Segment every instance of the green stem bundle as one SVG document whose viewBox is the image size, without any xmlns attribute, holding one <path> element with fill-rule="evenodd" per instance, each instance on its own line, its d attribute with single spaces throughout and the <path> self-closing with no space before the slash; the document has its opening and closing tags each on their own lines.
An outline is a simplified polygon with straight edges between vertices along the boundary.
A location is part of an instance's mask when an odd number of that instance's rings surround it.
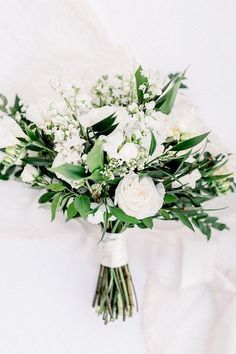
<svg viewBox="0 0 236 354">
<path fill-rule="evenodd" d="M 121 316 L 124 322 L 127 317 L 132 317 L 134 310 L 138 311 L 138 306 L 137 299 L 131 275 L 128 264 L 123 266 L 115 268 L 112 268 L 101 265 L 95 294 L 93 302 L 93 306 L 97 310 L 98 315 L 102 315 L 105 324 L 116 319 Z"/>
</svg>

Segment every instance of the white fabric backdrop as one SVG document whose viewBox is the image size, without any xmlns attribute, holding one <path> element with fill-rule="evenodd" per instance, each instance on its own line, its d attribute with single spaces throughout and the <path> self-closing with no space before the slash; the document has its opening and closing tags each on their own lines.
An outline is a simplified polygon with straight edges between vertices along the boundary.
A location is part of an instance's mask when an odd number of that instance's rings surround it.
<svg viewBox="0 0 236 354">
<path fill-rule="evenodd" d="M 146 281 L 150 273 L 150 259 L 153 267 L 146 292 L 144 309 L 131 320 L 124 324 L 119 322 L 105 327 L 90 307 L 98 270 L 98 257 L 96 249 L 97 228 L 76 221 L 66 224 L 61 215 L 53 224 L 49 222 L 49 211 L 38 207 L 36 203 L 39 193 L 15 182 L 7 183 L 0 182 L 0 191 L 0 352 L 4 354 L 111 354 L 146 353 L 141 323 L 143 317 L 147 346 L 151 354 L 165 353 L 178 354 L 192 353 L 201 354 L 233 354 L 235 349 L 234 335 L 235 307 L 235 288 L 236 250 L 234 218 L 235 208 L 223 213 L 223 218 L 231 224 L 232 230 L 216 236 L 211 244 L 202 241 L 202 236 L 194 237 L 186 231 L 163 230 L 166 226 L 159 225 L 158 229 L 151 232 L 130 232 L 129 239 L 130 262 L 139 298 L 139 304 L 143 304 Z M 48 92 L 45 83 L 59 72 L 71 77 L 85 70 L 89 78 L 103 71 L 121 70 L 132 65 L 129 57 L 109 43 L 104 32 L 89 9 L 82 1 L 10 0 L 6 2 L 1 0 L 0 25 L 0 39 L 3 50 L 0 59 L 0 91 L 13 95 L 16 90 L 30 101 Z M 235 205 L 235 197 L 223 203 Z M 217 323 L 215 337 L 212 331 L 212 323 Z M 230 304 L 228 316 L 225 304 Z M 204 320 L 205 326 L 200 322 Z"/>
<path fill-rule="evenodd" d="M 98 15 L 111 38 L 129 47 L 138 61 L 144 65 L 161 68 L 165 72 L 180 71 L 189 66 L 188 73 L 188 82 L 194 102 L 200 106 L 204 119 L 217 133 L 222 140 L 232 149 L 236 152 L 235 128 L 236 104 L 235 95 L 236 69 L 235 65 L 236 59 L 236 0 L 148 0 L 144 1 L 140 0 L 88 0 Z"/>
</svg>

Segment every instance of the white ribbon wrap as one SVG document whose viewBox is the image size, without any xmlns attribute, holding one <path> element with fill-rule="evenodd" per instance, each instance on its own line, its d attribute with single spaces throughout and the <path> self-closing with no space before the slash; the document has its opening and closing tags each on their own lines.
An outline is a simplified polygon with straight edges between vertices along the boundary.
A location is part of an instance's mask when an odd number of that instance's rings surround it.
<svg viewBox="0 0 236 354">
<path fill-rule="evenodd" d="M 100 259 L 101 265 L 112 268 L 115 268 L 123 266 L 127 264 L 128 264 L 128 257 L 126 240 L 126 236 L 122 233 L 113 234 L 109 233 L 106 233 L 101 243 L 100 244 Z"/>
</svg>

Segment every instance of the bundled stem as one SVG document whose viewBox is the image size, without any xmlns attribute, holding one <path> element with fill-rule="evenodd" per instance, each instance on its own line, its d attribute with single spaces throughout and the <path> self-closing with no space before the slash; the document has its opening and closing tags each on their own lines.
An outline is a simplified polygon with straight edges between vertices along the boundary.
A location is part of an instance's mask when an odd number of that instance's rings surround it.
<svg viewBox="0 0 236 354">
<path fill-rule="evenodd" d="M 122 316 L 124 322 L 127 317 L 131 317 L 134 311 L 138 311 L 138 306 L 137 299 L 131 275 L 128 264 L 122 267 L 112 268 L 101 265 L 95 294 L 93 302 L 93 306 L 97 310 L 98 315 L 102 315 L 105 324 L 116 319 L 120 316 Z"/>
</svg>

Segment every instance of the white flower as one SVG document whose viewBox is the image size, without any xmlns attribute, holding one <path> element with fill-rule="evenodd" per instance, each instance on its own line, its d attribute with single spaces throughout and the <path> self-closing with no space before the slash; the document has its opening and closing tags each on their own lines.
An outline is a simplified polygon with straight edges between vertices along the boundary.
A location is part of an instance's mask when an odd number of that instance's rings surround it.
<svg viewBox="0 0 236 354">
<path fill-rule="evenodd" d="M 148 129 L 149 128 L 154 134 L 156 131 L 161 138 L 162 142 L 166 140 L 168 137 L 172 136 L 172 129 L 171 124 L 170 117 L 160 112 L 152 112 L 152 114 L 144 117 L 143 121 Z"/>
<path fill-rule="evenodd" d="M 136 158 L 138 154 L 138 149 L 137 144 L 131 143 L 127 143 L 123 145 L 118 154 L 118 157 L 123 161 L 127 162 L 131 160 Z"/>
<path fill-rule="evenodd" d="M 123 143 L 125 139 L 125 137 L 122 131 L 118 130 L 117 130 L 108 136 L 100 136 L 100 139 L 104 140 L 103 149 L 108 154 L 109 158 L 120 159 L 123 161 L 127 162 L 131 160 L 136 158 L 138 154 L 138 145 L 136 144 L 127 142 L 122 146 Z"/>
<path fill-rule="evenodd" d="M 131 172 L 123 178 L 119 183 L 116 189 L 115 194 L 115 203 L 128 215 L 141 219 L 151 216 L 155 215 L 161 207 L 163 203 L 164 193 L 164 187 L 162 183 L 159 183 L 156 187 L 153 181 L 150 177 L 144 177 L 140 179 L 138 175 L 133 172 Z"/>
<path fill-rule="evenodd" d="M 182 184 L 184 185 L 188 184 L 186 185 L 191 188 L 195 188 L 196 187 L 196 183 L 201 177 L 201 175 L 198 169 L 196 169 L 191 172 L 191 173 L 184 176 L 180 178 L 179 179 L 179 183 L 178 181 L 174 181 L 172 184 L 173 189 L 174 188 L 177 188 L 182 186 Z"/>
<path fill-rule="evenodd" d="M 36 178 L 39 174 L 38 169 L 31 165 L 27 164 L 24 168 L 21 174 L 21 178 L 23 182 L 27 183 L 31 183 L 35 181 Z"/>
<path fill-rule="evenodd" d="M 80 113 L 87 113 L 91 107 L 91 98 L 88 94 L 84 93 L 85 94 L 81 94 L 77 96 L 76 97 L 76 106 Z"/>
<path fill-rule="evenodd" d="M 182 93 L 178 93 L 172 110 L 169 115 L 165 115 L 159 111 L 158 113 L 159 117 L 163 119 L 166 123 L 168 127 L 170 136 L 174 136 L 177 139 L 182 138 L 187 139 L 205 132 L 206 129 L 201 121 L 199 117 L 199 113 L 197 107 L 192 104 L 190 100 L 186 95 Z"/>
<path fill-rule="evenodd" d="M 139 110 L 138 104 L 136 102 L 132 102 L 128 107 L 128 111 L 132 114 L 137 113 Z"/>
<path fill-rule="evenodd" d="M 37 125 L 39 128 L 44 127 L 49 120 L 50 120 L 49 115 L 50 101 L 46 98 L 41 98 L 35 103 L 30 104 L 27 108 L 26 111 L 26 118 Z"/>
<path fill-rule="evenodd" d="M 146 90 L 146 85 L 143 84 L 139 86 L 139 90 L 143 92 L 147 91 Z"/>
<path fill-rule="evenodd" d="M 147 110 L 153 110 L 155 106 L 155 101 L 151 101 L 147 103 L 146 102 L 145 106 Z"/>
<path fill-rule="evenodd" d="M 107 153 L 110 158 L 118 158 L 118 150 L 124 140 L 124 136 L 121 130 L 115 130 L 113 133 L 108 136 L 100 136 L 100 140 L 101 138 L 104 142 L 105 141 L 103 145 L 103 150 Z"/>
<path fill-rule="evenodd" d="M 8 116 L 3 116 L 0 120 L 0 148 L 4 148 L 6 147 L 13 146 L 19 143 L 19 140 L 16 138 L 25 137 L 25 135 L 20 127 L 15 120 Z"/>
</svg>

